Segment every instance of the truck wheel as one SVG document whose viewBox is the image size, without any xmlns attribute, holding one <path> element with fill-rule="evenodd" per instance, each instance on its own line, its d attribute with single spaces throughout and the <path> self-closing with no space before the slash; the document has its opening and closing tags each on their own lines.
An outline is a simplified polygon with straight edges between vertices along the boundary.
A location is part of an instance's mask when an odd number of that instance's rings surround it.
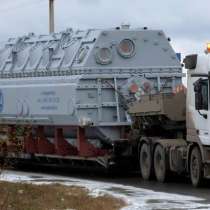
<svg viewBox="0 0 210 210">
<path fill-rule="evenodd" d="M 139 155 L 140 161 L 139 159 L 140 164 L 140 168 L 141 174 L 144 180 L 149 180 L 151 176 L 152 159 L 150 150 L 150 146 L 148 144 L 144 143 L 143 144 L 140 149 L 140 157 Z"/>
<path fill-rule="evenodd" d="M 158 145 L 155 147 L 154 156 L 154 168 L 156 179 L 160 182 L 165 182 L 166 178 L 166 156 L 164 148 L 160 145 Z"/>
<path fill-rule="evenodd" d="M 202 164 L 202 160 L 200 152 L 198 148 L 196 147 L 194 147 L 191 153 L 190 160 L 190 175 L 191 181 L 193 186 L 197 187 L 201 185 L 202 183 L 203 177 Z"/>
</svg>

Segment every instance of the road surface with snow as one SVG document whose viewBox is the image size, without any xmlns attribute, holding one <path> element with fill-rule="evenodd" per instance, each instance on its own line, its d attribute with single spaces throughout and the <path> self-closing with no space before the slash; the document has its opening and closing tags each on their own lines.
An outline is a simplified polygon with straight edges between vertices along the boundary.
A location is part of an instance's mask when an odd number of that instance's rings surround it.
<svg viewBox="0 0 210 210">
<path fill-rule="evenodd" d="M 31 182 L 37 184 L 60 183 L 67 185 L 80 186 L 84 186 L 90 190 L 91 195 L 96 196 L 102 194 L 107 193 L 120 198 L 124 199 L 129 205 L 122 210 L 156 210 L 160 209 L 165 210 L 195 209 L 204 210 L 210 209 L 210 194 L 210 189 L 205 188 L 200 190 L 199 189 L 195 189 L 190 186 L 186 184 L 179 183 L 177 187 L 181 191 L 175 192 L 173 184 L 162 185 L 161 187 L 154 183 L 153 187 L 149 183 L 150 189 L 143 183 L 142 187 L 138 184 L 135 186 L 127 181 L 126 184 L 115 183 L 121 180 L 115 181 L 111 177 L 109 182 L 100 180 L 94 180 L 90 178 L 80 178 L 76 176 L 68 177 L 70 176 L 51 175 L 40 173 L 25 172 L 13 171 L 4 171 L 0 178 L 2 180 L 14 182 Z M 189 189 L 187 188 L 191 189 L 191 193 L 185 193 Z M 132 183 L 133 179 L 130 178 Z"/>
</svg>

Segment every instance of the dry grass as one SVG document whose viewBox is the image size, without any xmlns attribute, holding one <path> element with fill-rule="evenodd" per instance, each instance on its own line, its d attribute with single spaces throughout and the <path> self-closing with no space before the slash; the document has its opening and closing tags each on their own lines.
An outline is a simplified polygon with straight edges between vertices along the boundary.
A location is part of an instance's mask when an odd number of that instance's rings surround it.
<svg viewBox="0 0 210 210">
<path fill-rule="evenodd" d="M 65 210 L 69 209 L 80 210 L 118 210 L 122 207 L 126 205 L 122 200 L 114 198 L 108 195 L 102 196 L 95 198 L 88 195 L 88 191 L 86 189 L 78 187 L 70 187 L 57 184 L 47 185 L 42 185 L 24 184 L 16 183 L 0 182 L 0 210 Z"/>
</svg>

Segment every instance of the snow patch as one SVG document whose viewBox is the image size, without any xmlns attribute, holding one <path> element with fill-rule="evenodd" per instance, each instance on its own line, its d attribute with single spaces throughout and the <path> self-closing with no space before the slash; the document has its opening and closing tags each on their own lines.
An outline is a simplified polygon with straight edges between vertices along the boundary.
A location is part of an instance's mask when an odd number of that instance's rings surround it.
<svg viewBox="0 0 210 210">
<path fill-rule="evenodd" d="M 90 192 L 90 195 L 94 197 L 100 196 L 106 194 L 125 200 L 128 205 L 121 210 L 147 210 L 160 209 L 167 210 L 174 209 L 172 210 L 193 209 L 206 210 L 210 209 L 210 204 L 206 204 L 204 199 L 192 196 L 187 196 L 176 194 L 166 193 L 162 192 L 158 192 L 146 189 L 112 183 L 108 183 L 75 178 L 71 177 L 53 176 L 52 175 L 36 174 L 36 175 L 28 173 L 21 172 L 5 171 L 0 178 L 0 180 L 4 181 L 17 182 L 22 182 L 38 184 L 45 184 L 58 183 L 63 184 L 67 186 L 78 186 L 87 188 Z"/>
</svg>

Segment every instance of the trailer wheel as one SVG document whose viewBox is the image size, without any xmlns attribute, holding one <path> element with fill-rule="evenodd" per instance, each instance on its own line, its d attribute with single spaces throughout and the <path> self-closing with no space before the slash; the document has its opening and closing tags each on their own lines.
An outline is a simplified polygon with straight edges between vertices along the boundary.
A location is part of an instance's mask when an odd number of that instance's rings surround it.
<svg viewBox="0 0 210 210">
<path fill-rule="evenodd" d="M 156 179 L 160 182 L 165 182 L 166 178 L 166 169 L 167 171 L 166 164 L 166 154 L 164 149 L 161 145 L 157 145 L 155 148 L 154 155 L 154 168 Z"/>
<path fill-rule="evenodd" d="M 197 187 L 201 185 L 202 183 L 203 177 L 202 164 L 202 160 L 200 152 L 198 148 L 199 147 L 194 147 L 191 153 L 190 158 L 190 175 L 191 181 L 193 186 Z"/>
<path fill-rule="evenodd" d="M 149 180 L 151 176 L 152 160 L 150 149 L 150 146 L 148 144 L 144 143 L 143 144 L 140 149 L 139 164 L 140 162 L 140 169 L 142 177 L 145 180 Z"/>
</svg>

